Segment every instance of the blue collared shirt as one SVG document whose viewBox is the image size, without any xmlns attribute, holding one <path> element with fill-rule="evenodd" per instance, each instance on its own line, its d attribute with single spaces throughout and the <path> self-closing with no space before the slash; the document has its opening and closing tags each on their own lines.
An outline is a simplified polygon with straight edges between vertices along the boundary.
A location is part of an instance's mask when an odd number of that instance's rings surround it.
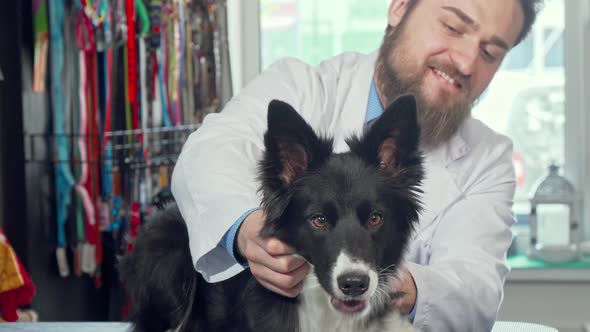
<svg viewBox="0 0 590 332">
<path fill-rule="evenodd" d="M 379 99 L 374 81 L 372 79 L 368 100 L 365 121 L 366 125 L 370 124 L 380 116 L 385 111 Z M 236 258 L 234 255 L 234 245 L 235 237 L 239 228 L 246 217 L 260 208 L 254 208 L 249 210 L 241 216 L 236 221 L 224 236 L 220 242 L 220 245 L 226 249 L 232 257 Z M 416 302 L 413 308 L 407 317 L 413 322 L 416 312 L 418 300 L 418 290 L 416 293 Z M 244 262 L 244 267 L 248 267 L 247 266 Z"/>
</svg>

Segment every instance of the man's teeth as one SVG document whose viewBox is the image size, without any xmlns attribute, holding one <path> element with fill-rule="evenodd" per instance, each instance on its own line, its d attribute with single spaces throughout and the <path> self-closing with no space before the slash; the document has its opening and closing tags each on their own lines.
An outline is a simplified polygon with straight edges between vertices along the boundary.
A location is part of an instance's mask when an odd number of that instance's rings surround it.
<svg viewBox="0 0 590 332">
<path fill-rule="evenodd" d="M 443 78 L 451 84 L 453 85 L 457 85 L 456 84 L 455 80 L 445 73 L 437 69 L 434 69 L 434 70 L 439 76 Z"/>
</svg>

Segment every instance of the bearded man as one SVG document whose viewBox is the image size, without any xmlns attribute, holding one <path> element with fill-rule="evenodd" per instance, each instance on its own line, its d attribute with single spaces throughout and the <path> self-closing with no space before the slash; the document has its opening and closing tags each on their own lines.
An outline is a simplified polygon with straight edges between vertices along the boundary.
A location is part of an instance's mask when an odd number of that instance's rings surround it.
<svg viewBox="0 0 590 332">
<path fill-rule="evenodd" d="M 318 131 L 334 137 L 335 152 L 348 150 L 345 140 L 352 134 L 359 134 L 399 96 L 411 93 L 416 97 L 421 128 L 421 149 L 425 155 L 424 208 L 411 240 L 400 277 L 390 288 L 403 294 L 394 304 L 421 331 L 489 331 L 493 326 L 503 294 L 503 285 L 507 272 L 506 253 L 512 239 L 511 226 L 514 221 L 512 205 L 515 186 L 511 141 L 471 117 L 471 107 L 487 87 L 509 51 L 526 37 L 535 19 L 541 0 L 392 0 L 387 13 L 388 25 L 380 50 L 372 54 L 345 53 L 326 60 L 317 66 L 311 66 L 294 59 L 284 59 L 274 64 L 252 81 L 217 114 L 208 115 L 199 130 L 190 136 L 179 158 L 172 177 L 172 191 L 188 227 L 191 252 L 196 269 L 209 282 L 223 281 L 248 267 L 261 284 L 273 292 L 291 297 L 298 296 L 310 267 L 304 259 L 292 254 L 294 250 L 275 238 L 261 238 L 258 234 L 265 217 L 257 190 L 256 167 L 262 153 L 268 103 L 275 98 L 292 105 Z"/>
</svg>

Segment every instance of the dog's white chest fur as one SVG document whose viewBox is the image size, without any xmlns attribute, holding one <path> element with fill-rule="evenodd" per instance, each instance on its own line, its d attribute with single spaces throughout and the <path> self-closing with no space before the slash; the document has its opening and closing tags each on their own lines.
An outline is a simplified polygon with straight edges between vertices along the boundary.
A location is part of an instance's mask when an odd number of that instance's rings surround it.
<svg viewBox="0 0 590 332">
<path fill-rule="evenodd" d="M 355 318 L 336 311 L 330 303 L 330 300 L 326 293 L 319 284 L 315 275 L 312 271 L 306 279 L 302 293 L 300 295 L 300 304 L 298 308 L 300 332 L 354 332 L 358 331 L 375 332 L 414 332 L 415 330 L 409 322 L 397 312 L 392 310 L 390 314 L 378 322 L 370 323 L 367 328 L 365 324 L 366 317 L 360 318 Z"/>
</svg>

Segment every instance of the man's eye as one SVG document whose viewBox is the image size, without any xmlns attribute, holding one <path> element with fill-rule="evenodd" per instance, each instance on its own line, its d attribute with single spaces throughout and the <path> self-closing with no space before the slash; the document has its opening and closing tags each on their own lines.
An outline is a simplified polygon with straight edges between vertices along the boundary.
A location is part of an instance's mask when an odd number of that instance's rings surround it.
<svg viewBox="0 0 590 332">
<path fill-rule="evenodd" d="M 492 53 L 488 51 L 484 48 L 483 50 L 482 48 L 482 53 L 485 60 L 489 62 L 494 62 L 497 58 Z"/>
<path fill-rule="evenodd" d="M 444 23 L 443 24 L 444 27 L 449 33 L 459 35 L 460 33 L 456 28 L 448 24 Z"/>
</svg>

